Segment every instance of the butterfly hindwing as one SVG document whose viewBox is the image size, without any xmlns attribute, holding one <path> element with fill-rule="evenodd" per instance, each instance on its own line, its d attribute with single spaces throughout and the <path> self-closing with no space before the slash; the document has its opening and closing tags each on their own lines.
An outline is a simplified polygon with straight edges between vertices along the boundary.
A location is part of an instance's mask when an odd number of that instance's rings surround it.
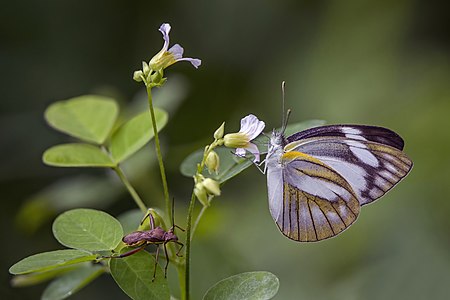
<svg viewBox="0 0 450 300">
<path fill-rule="evenodd" d="M 351 186 L 355 192 L 361 205 L 367 204 L 381 197 L 403 178 L 408 174 L 412 167 L 412 161 L 401 151 L 396 147 L 367 140 L 355 139 L 339 136 L 334 137 L 328 136 L 320 136 L 299 140 L 288 144 L 285 148 L 286 151 L 298 151 L 313 156 L 329 166 L 339 173 Z"/>
<path fill-rule="evenodd" d="M 270 210 L 280 230 L 288 237 L 294 240 L 304 242 L 322 240 L 337 235 L 353 223 L 359 214 L 360 206 L 355 194 L 348 182 L 338 173 L 318 159 L 303 153 L 293 151 L 284 154 L 281 159 L 282 167 L 279 173 L 268 174 L 270 181 L 269 188 Z"/>
</svg>

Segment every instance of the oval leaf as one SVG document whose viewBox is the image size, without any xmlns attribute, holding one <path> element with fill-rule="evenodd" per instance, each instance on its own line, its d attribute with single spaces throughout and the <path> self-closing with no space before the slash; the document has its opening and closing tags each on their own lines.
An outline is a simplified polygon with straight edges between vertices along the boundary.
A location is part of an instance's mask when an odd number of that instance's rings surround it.
<svg viewBox="0 0 450 300">
<path fill-rule="evenodd" d="M 10 282 L 12 287 L 22 287 L 34 285 L 53 279 L 53 278 L 61 276 L 66 273 L 79 267 L 78 264 L 74 264 L 61 267 L 57 267 L 53 269 L 41 272 L 34 272 L 21 275 L 16 275 L 12 278 Z"/>
<path fill-rule="evenodd" d="M 219 156 L 220 162 L 220 166 L 218 174 L 208 174 L 207 171 L 203 171 L 205 175 L 219 182 L 219 183 L 223 183 L 228 180 L 235 176 L 247 168 L 252 165 L 252 160 L 238 157 L 232 153 L 232 149 L 228 148 L 219 147 L 214 150 Z M 203 151 L 205 150 L 201 149 L 191 154 L 184 160 L 180 166 L 180 172 L 184 175 L 188 177 L 192 177 L 196 173 L 197 169 L 197 165 L 203 157 Z"/>
<path fill-rule="evenodd" d="M 48 165 L 62 167 L 114 167 L 115 164 L 108 155 L 99 148 L 94 145 L 73 143 L 71 144 L 65 144 L 52 147 L 44 152 L 43 157 L 43 162 Z"/>
<path fill-rule="evenodd" d="M 53 300 L 64 299 L 72 295 L 94 280 L 104 272 L 104 268 L 100 265 L 91 265 L 86 265 L 69 272 L 58 278 L 52 281 L 46 288 L 43 293 L 41 297 L 42 300 Z"/>
<path fill-rule="evenodd" d="M 63 250 L 59 250 L 41 253 L 30 256 L 23 259 L 12 266 L 9 270 L 10 273 L 15 275 L 20 274 L 25 274 L 33 272 L 41 272 L 53 269 L 60 267 L 82 262 L 87 261 L 91 261 L 96 259 L 97 255 L 85 251 L 70 249 Z"/>
<path fill-rule="evenodd" d="M 204 300 L 208 300 L 212 299 L 217 300 L 229 300 L 233 299 L 248 300 L 254 299 L 255 300 L 271 299 L 277 293 L 279 286 L 279 281 L 276 276 L 269 272 L 260 271 L 262 272 L 251 272 L 238 274 L 230 277 L 218 282 L 208 290 L 203 298 Z"/>
<path fill-rule="evenodd" d="M 136 116 L 124 124 L 116 131 L 114 133 L 111 139 L 110 151 L 113 158 L 117 163 L 123 161 L 141 148 L 154 137 L 154 133 L 150 113 L 147 111 Z M 155 115 L 158 132 L 167 124 L 168 118 L 168 114 L 161 109 L 155 108 Z"/>
<path fill-rule="evenodd" d="M 56 102 L 49 106 L 45 112 L 45 117 L 49 125 L 60 131 L 82 140 L 99 144 L 103 144 L 105 140 L 108 136 L 115 122 L 119 111 L 117 103 L 112 99 L 107 97 L 92 95 L 86 95 L 63 101 Z"/>
<path fill-rule="evenodd" d="M 53 224 L 53 233 L 55 237 L 62 245 L 73 248 L 91 251 L 112 250 L 120 243 L 123 236 L 123 231 L 119 222 L 115 218 L 104 212 L 91 209 L 76 209 L 65 212 L 57 217 Z"/>
<path fill-rule="evenodd" d="M 135 300 L 168 299 L 170 298 L 169 288 L 164 273 L 158 264 L 157 268 L 155 280 L 152 282 L 155 260 L 151 254 L 145 251 L 141 251 L 139 252 L 124 258 L 111 258 L 109 263 L 112 276 L 121 289 L 131 298 Z M 122 250 L 121 253 L 129 251 L 134 248 L 127 247 Z"/>
</svg>

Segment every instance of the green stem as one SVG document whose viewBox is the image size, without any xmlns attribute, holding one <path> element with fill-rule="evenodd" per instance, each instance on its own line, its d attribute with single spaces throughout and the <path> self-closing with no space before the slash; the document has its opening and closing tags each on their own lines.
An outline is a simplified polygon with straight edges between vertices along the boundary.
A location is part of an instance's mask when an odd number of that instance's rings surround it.
<svg viewBox="0 0 450 300">
<path fill-rule="evenodd" d="M 119 177 L 122 182 L 125 186 L 137 205 L 144 213 L 147 212 L 147 207 L 142 200 L 136 191 L 128 180 L 122 169 L 121 169 L 119 165 L 115 166 L 113 169 Z"/>
<path fill-rule="evenodd" d="M 182 300 L 189 300 L 190 290 L 190 257 L 191 239 L 191 235 L 192 235 L 191 231 L 192 217 L 195 205 L 196 199 L 196 197 L 194 193 L 192 193 L 190 202 L 189 207 L 187 219 L 186 235 L 185 248 L 186 246 L 185 255 L 185 268 L 184 287 L 184 291 L 183 293 L 183 289 L 181 294 L 182 296 Z"/>
<path fill-rule="evenodd" d="M 160 170 L 162 183 L 163 184 L 164 196 L 166 208 L 166 214 L 169 220 L 172 220 L 172 214 L 168 188 L 166 176 L 165 169 L 162 156 L 158 132 L 154 110 L 151 91 L 151 86 L 147 86 L 147 91 L 149 107 L 154 135 L 156 152 Z"/>
</svg>

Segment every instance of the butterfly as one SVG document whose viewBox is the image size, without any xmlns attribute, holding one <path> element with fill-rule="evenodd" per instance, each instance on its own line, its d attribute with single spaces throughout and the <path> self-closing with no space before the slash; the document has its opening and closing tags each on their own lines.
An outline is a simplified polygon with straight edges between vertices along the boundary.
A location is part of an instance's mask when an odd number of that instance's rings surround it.
<svg viewBox="0 0 450 300">
<path fill-rule="evenodd" d="M 270 213 L 282 233 L 290 239 L 301 242 L 311 242 L 323 240 L 338 235 L 354 223 L 360 212 L 361 206 L 371 203 L 384 195 L 409 173 L 413 164 L 403 151 L 404 141 L 398 134 L 386 128 L 362 125 L 329 125 L 306 129 L 285 138 L 284 133 L 285 126 L 279 131 L 274 130 L 270 138 L 267 155 L 265 159 L 265 171 L 267 178 Z"/>
</svg>

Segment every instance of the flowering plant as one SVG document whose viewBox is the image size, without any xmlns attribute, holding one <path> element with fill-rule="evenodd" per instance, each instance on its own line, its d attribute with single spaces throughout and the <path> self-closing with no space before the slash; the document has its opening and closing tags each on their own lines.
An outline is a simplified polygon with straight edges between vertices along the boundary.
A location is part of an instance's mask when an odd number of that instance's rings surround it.
<svg viewBox="0 0 450 300">
<path fill-rule="evenodd" d="M 167 181 L 159 134 L 169 120 L 167 111 L 153 105 L 152 89 L 165 85 L 167 80 L 164 76 L 165 69 L 178 62 L 188 61 L 197 69 L 202 63 L 200 59 L 183 57 L 183 49 L 178 43 L 169 48 L 170 24 L 164 23 L 159 29 L 163 36 L 164 42 L 162 49 L 147 62 L 142 62 L 142 69 L 134 72 L 133 79 L 145 85 L 149 109 L 122 123 L 118 121 L 119 107 L 114 99 L 95 95 L 88 95 L 57 102 L 49 106 L 45 113 L 45 118 L 51 127 L 75 138 L 77 142 L 58 145 L 50 148 L 43 154 L 43 162 L 49 166 L 62 167 L 92 167 L 110 169 L 115 173 L 139 209 L 116 218 L 103 211 L 76 207 L 91 205 L 89 197 L 83 204 L 80 199 L 69 205 L 52 206 L 48 203 L 35 202 L 21 212 L 26 217 L 29 209 L 35 216 L 37 207 L 42 219 L 53 215 L 44 208 L 49 208 L 62 213 L 53 221 L 53 235 L 66 249 L 36 254 L 25 258 L 13 265 L 9 270 L 14 276 L 11 283 L 15 286 L 27 286 L 52 279 L 42 297 L 46 299 L 62 299 L 71 295 L 102 274 L 110 274 L 123 291 L 132 299 L 169 299 L 176 293 L 169 289 L 167 275 L 172 276 L 167 267 L 169 263 L 174 265 L 178 275 L 181 299 L 190 299 L 191 244 L 197 227 L 213 199 L 221 195 L 221 185 L 261 159 L 257 139 L 264 129 L 265 123 L 252 114 L 242 118 L 240 131 L 225 134 L 225 122 L 215 131 L 210 144 L 186 158 L 181 167 L 182 174 L 193 178 L 193 186 L 186 219 L 186 229 L 181 229 L 174 221 L 174 210 Z M 144 200 L 134 187 L 127 175 L 134 167 L 134 177 L 144 173 L 136 171 L 147 163 L 134 164 L 132 169 L 127 163 L 139 153 L 148 153 L 139 150 L 153 139 L 160 172 L 160 178 L 164 195 L 164 210 L 155 208 L 155 204 Z M 270 272 L 251 272 L 233 276 L 218 283 L 208 290 L 203 299 L 212 299 L 220 294 L 228 300 L 244 294 L 260 295 L 261 299 L 270 299 L 278 291 L 278 279 Z M 115 183 L 106 180 L 95 182 L 97 190 L 113 199 L 120 191 Z M 94 182 L 73 180 L 67 186 L 79 186 L 78 193 L 92 189 Z M 197 199 L 201 205 L 201 209 L 196 215 L 194 209 Z M 148 246 L 156 249 L 155 256 L 144 250 Z M 160 267 L 162 259 L 157 259 L 165 255 L 164 270 Z M 235 286 L 234 290 L 226 289 L 229 284 Z M 229 148 L 235 148 L 234 155 Z"/>
</svg>

